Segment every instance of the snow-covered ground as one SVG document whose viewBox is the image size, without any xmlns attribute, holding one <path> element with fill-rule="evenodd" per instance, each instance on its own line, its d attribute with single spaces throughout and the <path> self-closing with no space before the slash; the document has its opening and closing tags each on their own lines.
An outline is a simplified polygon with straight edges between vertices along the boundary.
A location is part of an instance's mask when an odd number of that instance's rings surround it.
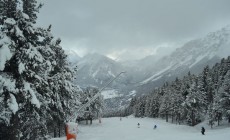
<svg viewBox="0 0 230 140">
<path fill-rule="evenodd" d="M 145 118 L 135 118 L 131 116 L 127 118 L 122 118 L 122 122 L 118 117 L 112 118 L 106 118 L 102 119 L 102 124 L 95 120 L 92 125 L 79 125 L 79 132 L 76 140 L 229 140 L 230 136 L 230 127 L 222 128 L 218 128 L 210 129 L 207 125 L 203 124 L 193 127 L 183 125 L 179 125 L 167 123 L 163 120 L 159 119 Z M 200 129 L 203 125 L 206 129 L 205 135 L 201 135 Z M 65 140 L 65 138 L 57 138 L 51 140 Z M 156 123 L 157 129 L 154 130 L 153 127 Z M 140 128 L 137 127 L 137 123 L 140 123 Z"/>
<path fill-rule="evenodd" d="M 105 90 L 100 93 L 102 94 L 104 99 L 108 99 L 112 98 L 119 97 L 118 91 L 117 91 L 113 89 L 109 90 Z"/>
</svg>

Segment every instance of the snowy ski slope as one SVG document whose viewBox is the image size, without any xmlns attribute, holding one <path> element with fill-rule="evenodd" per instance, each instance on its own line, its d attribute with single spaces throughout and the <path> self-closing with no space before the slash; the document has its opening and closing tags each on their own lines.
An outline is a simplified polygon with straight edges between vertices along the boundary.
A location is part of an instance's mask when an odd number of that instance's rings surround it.
<svg viewBox="0 0 230 140">
<path fill-rule="evenodd" d="M 191 127 L 183 125 L 179 125 L 167 123 L 163 120 L 159 119 L 145 118 L 135 118 L 131 116 L 124 119 L 123 117 L 121 122 L 120 119 L 116 117 L 112 118 L 106 118 L 102 119 L 102 124 L 99 124 L 97 120 L 93 122 L 92 126 L 86 125 L 79 125 L 79 131 L 78 135 L 77 140 L 230 140 L 230 127 L 221 128 L 215 127 L 217 128 L 212 129 L 204 123 L 194 127 Z M 205 135 L 201 135 L 200 129 L 203 125 L 206 129 Z M 65 140 L 65 138 L 55 138 L 54 140 Z M 156 123 L 158 129 L 154 130 L 153 128 Z M 137 123 L 140 123 L 140 128 L 137 127 Z"/>
</svg>

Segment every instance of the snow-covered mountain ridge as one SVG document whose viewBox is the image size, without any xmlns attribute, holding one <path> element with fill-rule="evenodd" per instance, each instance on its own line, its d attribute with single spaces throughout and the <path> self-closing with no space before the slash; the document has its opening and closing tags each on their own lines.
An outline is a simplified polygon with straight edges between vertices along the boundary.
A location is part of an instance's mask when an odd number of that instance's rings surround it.
<svg viewBox="0 0 230 140">
<path fill-rule="evenodd" d="M 77 78 L 76 83 L 84 87 L 91 85 L 94 86 L 101 87 L 105 85 L 110 79 L 115 77 L 121 70 L 122 72 L 122 66 L 117 62 L 105 56 L 99 54 L 93 53 L 95 54 L 89 54 L 85 56 L 79 61 L 75 64 L 78 66 Z"/>
<path fill-rule="evenodd" d="M 113 82 L 109 87 L 116 90 L 120 96 L 123 95 L 120 102 L 127 102 L 130 98 L 129 93 L 134 90 L 137 92 L 134 94 L 142 94 L 151 92 L 155 87 L 160 86 L 165 82 L 175 80 L 176 77 L 181 77 L 188 73 L 189 71 L 193 73 L 200 73 L 205 66 L 208 65 L 212 66 L 222 58 L 228 56 L 230 51 L 230 26 L 227 26 L 218 31 L 210 33 L 206 36 L 202 38 L 189 41 L 181 47 L 177 49 L 169 55 L 161 59 L 156 60 L 153 56 L 149 56 L 148 59 L 143 59 L 136 61 L 125 63 L 118 62 L 111 59 L 105 56 L 96 53 L 87 55 L 74 63 L 78 66 L 78 71 L 76 77 L 76 83 L 83 87 L 92 86 L 96 86 L 99 88 L 103 87 L 107 82 L 113 78 L 122 71 L 126 71 L 126 73 Z"/>
<path fill-rule="evenodd" d="M 182 46 L 183 47 L 179 48 L 173 52 L 170 56 L 165 57 L 158 61 L 155 65 L 156 69 L 151 67 L 147 69 L 155 69 L 151 74 L 147 75 L 147 78 L 141 82 L 141 84 L 145 84 L 148 82 L 154 81 L 159 79 L 158 77 L 163 75 L 161 74 L 166 74 L 170 76 L 176 73 L 185 73 L 181 71 L 187 70 L 185 71 L 191 71 L 198 74 L 199 70 L 195 70 L 199 65 L 200 69 L 204 68 L 201 66 L 204 66 L 210 63 L 214 64 L 216 62 L 221 58 L 226 57 L 230 54 L 230 26 L 227 26 L 216 32 L 210 33 L 206 36 L 203 38 L 190 41 Z M 214 63 L 213 63 L 210 61 L 214 61 Z"/>
</svg>

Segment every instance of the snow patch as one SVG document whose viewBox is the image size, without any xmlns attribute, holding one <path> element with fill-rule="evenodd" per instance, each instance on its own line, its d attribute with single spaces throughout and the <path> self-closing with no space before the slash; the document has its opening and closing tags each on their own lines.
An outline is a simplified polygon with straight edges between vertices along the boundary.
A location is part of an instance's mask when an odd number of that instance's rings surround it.
<svg viewBox="0 0 230 140">
<path fill-rule="evenodd" d="M 162 74 L 171 68 L 171 65 L 169 66 L 155 74 L 147 79 L 139 83 L 142 85 L 148 83 L 150 81 L 157 80 L 154 78 L 160 77 L 161 73 Z"/>
<path fill-rule="evenodd" d="M 29 16 L 27 14 L 23 13 L 23 18 L 28 19 L 29 19 Z"/>
<path fill-rule="evenodd" d="M 154 81 L 155 81 L 161 78 L 163 76 L 159 76 L 153 79 L 151 80 Z"/>
<path fill-rule="evenodd" d="M 12 94 L 10 94 L 10 102 L 9 100 L 8 105 L 11 111 L 15 114 L 18 110 L 18 104 L 14 95 Z"/>
<path fill-rule="evenodd" d="M 1 88 L 5 87 L 8 91 L 15 92 L 16 90 L 15 85 L 15 81 L 14 81 L 9 80 L 11 79 L 5 78 L 0 75 L 0 88 Z M 0 92 L 4 92 L 2 91 L 0 91 Z M 2 88 L 1 90 L 3 90 Z"/>
<path fill-rule="evenodd" d="M 188 67 L 191 68 L 199 62 L 207 56 L 205 55 L 200 55 L 200 56 L 196 58 L 196 60 L 193 64 Z"/>
<path fill-rule="evenodd" d="M 23 1 L 21 0 L 17 0 L 17 10 L 21 11 L 22 13 L 23 9 Z"/>
<path fill-rule="evenodd" d="M 101 92 L 101 93 L 104 97 L 104 99 L 108 99 L 112 98 L 119 97 L 118 91 L 117 91 L 113 89 L 111 90 L 106 90 Z"/>
<path fill-rule="evenodd" d="M 16 34 L 18 37 L 24 37 L 23 33 L 19 28 L 18 26 L 15 26 Z"/>
<path fill-rule="evenodd" d="M 38 50 L 29 43 L 28 46 L 29 44 L 29 48 L 26 52 L 26 54 L 28 54 L 29 59 L 32 59 L 30 60 L 35 59 L 39 62 L 42 63 L 43 61 L 43 57 Z"/>
<path fill-rule="evenodd" d="M 108 74 L 114 77 L 116 76 L 110 71 L 108 71 Z"/>
<path fill-rule="evenodd" d="M 35 93 L 31 88 L 29 83 L 25 82 L 24 81 L 24 86 L 25 90 L 29 92 L 31 96 L 31 103 L 33 104 L 38 108 L 40 108 L 40 103 L 35 94 Z"/>
<path fill-rule="evenodd" d="M 92 75 L 93 78 L 95 78 L 95 77 L 99 71 L 99 69 L 96 70 L 98 71 L 95 71 Z"/>
<path fill-rule="evenodd" d="M 14 25 L 16 24 L 16 21 L 12 18 L 7 18 L 4 22 L 5 24 Z"/>
<path fill-rule="evenodd" d="M 6 61 L 10 60 L 12 56 L 12 55 L 8 46 L 4 45 L 1 47 L 0 48 L 0 71 L 3 71 L 4 70 Z M 2 43 L 3 42 L 0 42 L 0 47 Z"/>
<path fill-rule="evenodd" d="M 19 74 L 23 74 L 22 73 L 25 69 L 25 67 L 23 63 L 20 63 L 18 68 Z"/>
<path fill-rule="evenodd" d="M 136 94 L 136 90 L 131 90 L 133 91 L 130 91 L 128 95 L 131 96 L 135 96 Z"/>
</svg>

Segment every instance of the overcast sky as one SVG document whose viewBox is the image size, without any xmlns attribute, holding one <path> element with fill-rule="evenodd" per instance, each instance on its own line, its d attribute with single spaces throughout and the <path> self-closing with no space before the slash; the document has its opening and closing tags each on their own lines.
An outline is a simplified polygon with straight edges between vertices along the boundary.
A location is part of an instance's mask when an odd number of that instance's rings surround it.
<svg viewBox="0 0 230 140">
<path fill-rule="evenodd" d="M 44 27 L 48 27 L 49 24 L 52 24 L 52 32 L 55 37 L 60 37 L 62 40 L 62 48 L 74 50 L 81 56 L 86 55 L 84 54 L 97 52 L 118 59 L 138 59 L 151 54 L 156 55 L 164 55 L 179 47 L 185 42 L 192 39 L 204 36 L 208 33 L 230 24 L 230 0 L 42 0 L 44 4 L 38 16 L 38 25 Z"/>
</svg>

